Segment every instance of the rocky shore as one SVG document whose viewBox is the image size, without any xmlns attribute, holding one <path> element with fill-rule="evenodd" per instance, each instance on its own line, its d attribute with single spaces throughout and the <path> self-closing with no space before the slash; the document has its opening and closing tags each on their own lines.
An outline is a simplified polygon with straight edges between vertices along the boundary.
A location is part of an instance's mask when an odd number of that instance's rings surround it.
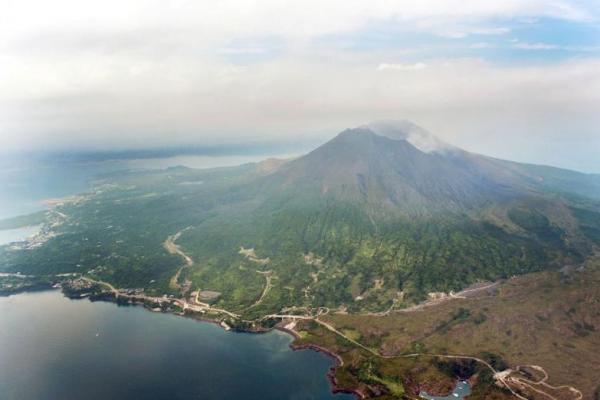
<svg viewBox="0 0 600 400">
<path fill-rule="evenodd" d="M 308 349 L 325 354 L 334 360 L 334 364 L 330 369 L 327 375 L 328 380 L 330 383 L 333 393 L 340 393 L 353 394 L 358 399 L 364 399 L 367 397 L 357 389 L 346 388 L 339 386 L 336 376 L 336 372 L 337 368 L 343 365 L 343 360 L 339 355 L 326 348 L 313 344 L 295 344 L 294 342 L 289 346 L 295 351 Z M 284 328 L 277 328 L 280 330 L 290 334 L 296 338 L 299 338 L 296 332 L 288 330 Z"/>
</svg>

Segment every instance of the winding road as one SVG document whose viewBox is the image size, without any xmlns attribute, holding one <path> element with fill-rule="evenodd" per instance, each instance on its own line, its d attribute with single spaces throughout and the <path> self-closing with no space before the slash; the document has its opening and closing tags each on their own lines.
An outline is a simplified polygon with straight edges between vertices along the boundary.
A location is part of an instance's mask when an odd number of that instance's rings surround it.
<svg viewBox="0 0 600 400">
<path fill-rule="evenodd" d="M 514 370 L 510 369 L 499 371 L 483 359 L 477 357 L 465 355 L 418 353 L 395 355 L 382 355 L 377 351 L 351 338 L 335 328 L 332 324 L 322 320 L 318 317 L 328 314 L 329 309 L 319 307 L 315 315 L 271 314 L 264 316 L 258 320 L 270 319 L 296 320 L 311 320 L 344 339 L 374 356 L 382 359 L 428 357 L 473 360 L 483 365 L 492 372 L 497 383 L 503 386 L 520 400 L 530 400 L 515 391 L 511 384 L 521 388 L 527 388 L 552 400 L 560 400 L 538 387 L 541 386 L 553 391 L 567 389 L 575 395 L 574 400 L 583 400 L 583 395 L 581 391 L 569 385 L 553 386 L 547 383 L 548 374 L 542 367 L 535 365 L 517 366 Z M 160 304 L 164 302 L 171 302 L 176 304 L 184 310 L 190 310 L 196 312 L 214 312 L 224 314 L 238 320 L 241 316 L 227 310 L 212 307 L 208 304 L 199 302 L 196 293 L 196 302 L 190 303 L 184 298 L 177 298 L 155 297 L 143 295 L 131 295 L 121 292 L 108 282 L 100 281 L 85 277 L 80 277 L 88 282 L 101 285 L 109 289 L 116 297 L 129 298 L 154 302 Z M 185 253 L 175 242 L 188 227 L 167 238 L 163 245 L 169 253 L 179 255 L 184 259 L 185 263 L 170 280 L 180 289 L 181 287 L 177 282 L 182 269 L 191 267 L 194 263 L 193 259 Z M 470 289 L 465 290 L 442 299 L 431 301 L 403 310 L 394 310 L 398 312 L 413 312 L 451 299 L 464 298 L 468 295 L 493 288 L 500 283 L 495 282 Z M 265 276 L 266 282 L 265 287 L 259 299 L 247 309 L 260 305 L 272 286 L 272 271 L 257 271 Z M 533 381 L 522 376 L 513 376 L 526 367 L 542 372 L 544 376 L 538 381 Z M 391 313 L 394 305 L 382 315 Z"/>
<path fill-rule="evenodd" d="M 534 387 L 531 385 L 540 385 L 552 390 L 568 389 L 575 395 L 575 400 L 582 400 L 583 396 L 582 392 L 576 388 L 567 385 L 557 386 L 553 386 L 546 383 L 548 375 L 542 367 L 533 365 L 520 366 L 513 370 L 509 369 L 504 371 L 499 371 L 486 361 L 477 357 L 465 355 L 418 353 L 385 356 L 373 349 L 368 347 L 357 341 L 349 337 L 329 323 L 313 316 L 306 316 L 279 314 L 273 314 L 264 317 L 297 320 L 312 320 L 332 332 L 358 347 L 379 358 L 385 359 L 427 357 L 433 357 L 449 359 L 462 359 L 473 360 L 487 367 L 494 375 L 496 381 L 510 391 L 513 395 L 521 400 L 530 400 L 515 391 L 510 384 L 516 384 L 517 386 L 528 387 L 538 393 L 544 395 L 552 400 L 560 400 L 550 394 Z M 518 372 L 524 367 L 532 368 L 542 372 L 545 376 L 539 381 L 535 382 L 522 377 L 516 377 L 511 374 Z"/>
<path fill-rule="evenodd" d="M 273 275 L 271 270 L 267 271 L 261 271 L 257 270 L 256 272 L 264 276 L 265 276 L 265 286 L 259 298 L 250 306 L 245 309 L 247 310 L 253 308 L 261 304 L 264 299 L 272 287 L 272 283 Z"/>
<path fill-rule="evenodd" d="M 191 229 L 191 227 L 188 227 L 181 230 L 175 234 L 168 237 L 163 244 L 163 247 L 171 254 L 177 255 L 181 257 L 185 260 L 185 264 L 179 268 L 175 274 L 171 279 L 169 285 L 173 289 L 178 289 L 184 292 L 187 290 L 183 287 L 178 283 L 180 274 L 184 268 L 188 268 L 194 265 L 194 262 L 192 258 L 183 252 L 179 245 L 175 244 L 175 242 L 181 235 L 184 231 Z M 189 290 L 188 282 L 185 283 Z M 184 295 L 186 293 L 181 293 Z"/>
</svg>

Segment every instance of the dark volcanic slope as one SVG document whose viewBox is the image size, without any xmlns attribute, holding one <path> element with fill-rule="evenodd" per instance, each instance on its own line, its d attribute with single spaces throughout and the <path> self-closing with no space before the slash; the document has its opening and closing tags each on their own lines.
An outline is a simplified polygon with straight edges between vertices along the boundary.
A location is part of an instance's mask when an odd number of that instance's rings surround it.
<svg viewBox="0 0 600 400">
<path fill-rule="evenodd" d="M 389 211 L 395 210 L 410 214 L 418 214 L 439 210 L 466 210 L 483 206 L 488 203 L 521 195 L 522 189 L 495 178 L 492 172 L 479 169 L 466 153 L 458 150 L 446 153 L 424 153 L 405 140 L 396 140 L 377 135 L 368 128 L 345 130 L 332 140 L 304 157 L 293 161 L 282 167 L 277 173 L 280 183 L 302 188 L 309 191 L 318 189 L 321 193 L 352 201 L 360 201 L 385 207 Z"/>
<path fill-rule="evenodd" d="M 600 198 L 600 177 L 547 167 L 533 166 L 503 161 L 467 152 L 444 144 L 416 126 L 401 121 L 394 131 L 392 122 L 387 122 L 383 130 L 379 124 L 374 124 L 375 128 L 365 127 L 346 130 L 330 141 L 307 155 L 283 165 L 275 174 L 267 179 L 275 192 L 292 187 L 303 192 L 355 202 L 359 202 L 382 208 L 387 212 L 415 215 L 425 215 L 441 211 L 466 212 L 509 201 L 539 196 L 548 191 L 565 192 Z M 421 143 L 430 151 L 423 151 L 411 144 L 408 132 L 415 131 L 418 136 L 411 141 Z"/>
</svg>

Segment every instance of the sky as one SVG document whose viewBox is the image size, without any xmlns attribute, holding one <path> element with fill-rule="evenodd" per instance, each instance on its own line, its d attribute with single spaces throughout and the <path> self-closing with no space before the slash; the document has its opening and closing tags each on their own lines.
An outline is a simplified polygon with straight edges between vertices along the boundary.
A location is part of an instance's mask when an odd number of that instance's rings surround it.
<svg viewBox="0 0 600 400">
<path fill-rule="evenodd" d="M 248 0 L 191 1 L 121 0 L 0 0 L 0 150 L 36 150 L 133 148 L 179 145 L 215 145 L 250 142 L 281 143 L 321 143 L 343 129 L 382 119 L 408 119 L 458 147 L 497 157 L 600 173 L 600 1 L 530 0 L 304 0 L 300 1 Z"/>
</svg>

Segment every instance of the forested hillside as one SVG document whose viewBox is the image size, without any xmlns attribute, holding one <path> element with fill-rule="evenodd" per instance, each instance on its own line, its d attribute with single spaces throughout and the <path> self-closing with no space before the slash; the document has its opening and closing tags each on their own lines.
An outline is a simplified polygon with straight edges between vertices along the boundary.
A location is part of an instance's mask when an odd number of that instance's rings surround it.
<svg viewBox="0 0 600 400">
<path fill-rule="evenodd" d="M 182 258 L 165 250 L 164 242 L 178 231 L 177 243 L 194 262 L 176 276 L 180 283 L 189 282 L 192 288 L 219 292 L 218 305 L 255 316 L 293 306 L 341 307 L 350 311 L 364 310 L 375 311 L 412 304 L 427 298 L 429 293 L 457 291 L 473 283 L 581 263 L 600 242 L 600 179 L 594 175 L 514 163 L 473 154 L 425 137 L 416 141 L 414 128 L 387 123 L 348 130 L 305 156 L 285 162 L 273 160 L 232 168 L 197 170 L 185 168 L 121 173 L 99 177 L 92 192 L 58 206 L 48 214 L 43 240 L 35 246 L 3 246 L 0 255 L 0 270 L 37 274 L 77 272 L 90 275 L 122 287 L 138 287 L 155 294 L 177 294 L 179 289 L 170 282 L 183 263 Z M 413 143 L 435 143 L 418 148 Z"/>
</svg>

